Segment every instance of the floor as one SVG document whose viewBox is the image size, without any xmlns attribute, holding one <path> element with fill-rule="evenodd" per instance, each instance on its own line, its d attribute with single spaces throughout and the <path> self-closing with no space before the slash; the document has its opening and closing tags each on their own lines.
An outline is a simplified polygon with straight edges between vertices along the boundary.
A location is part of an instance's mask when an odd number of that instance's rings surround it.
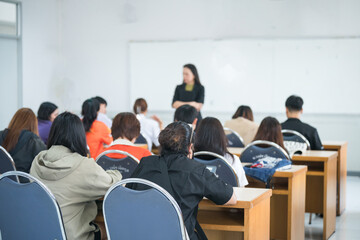
<svg viewBox="0 0 360 240">
<path fill-rule="evenodd" d="M 336 219 L 336 230 L 334 234 L 328 240 L 355 240 L 360 239 L 360 177 L 350 176 L 347 179 L 347 197 L 346 208 L 343 214 Z M 313 215 L 312 224 L 310 225 L 308 224 L 309 218 L 309 214 L 305 214 L 305 239 L 322 239 L 322 228 L 323 222 L 321 217 Z"/>
</svg>

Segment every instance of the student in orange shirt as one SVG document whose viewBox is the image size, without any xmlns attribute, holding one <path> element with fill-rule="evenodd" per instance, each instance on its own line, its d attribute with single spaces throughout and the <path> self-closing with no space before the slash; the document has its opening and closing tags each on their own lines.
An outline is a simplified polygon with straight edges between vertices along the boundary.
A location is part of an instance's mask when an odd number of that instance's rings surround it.
<svg viewBox="0 0 360 240">
<path fill-rule="evenodd" d="M 109 145 L 112 141 L 111 133 L 109 128 L 102 122 L 96 120 L 97 116 L 97 110 L 99 106 L 99 102 L 95 99 L 88 99 L 83 103 L 82 108 L 82 113 L 83 117 L 82 121 L 85 129 L 86 135 L 87 144 L 89 148 L 90 152 L 90 157 L 94 159 L 105 149 L 105 145 Z"/>
<path fill-rule="evenodd" d="M 119 150 L 124 151 L 130 154 L 139 160 L 145 157 L 152 155 L 151 152 L 144 148 L 135 146 L 134 143 L 136 139 L 140 134 L 140 121 L 136 118 L 135 114 L 128 112 L 123 112 L 125 113 L 120 113 L 116 115 L 113 121 L 111 129 L 112 135 L 115 140 L 111 144 L 106 150 Z M 124 158 L 124 155 L 116 154 L 108 154 L 107 156 L 111 158 Z"/>
</svg>

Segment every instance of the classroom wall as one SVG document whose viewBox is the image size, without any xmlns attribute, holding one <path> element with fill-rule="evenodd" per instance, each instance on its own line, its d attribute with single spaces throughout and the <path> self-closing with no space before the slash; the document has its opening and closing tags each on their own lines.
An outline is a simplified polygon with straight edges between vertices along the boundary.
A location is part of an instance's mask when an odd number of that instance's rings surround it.
<svg viewBox="0 0 360 240">
<path fill-rule="evenodd" d="M 110 116 L 120 111 L 129 111 L 131 104 L 129 100 L 129 68 L 128 41 L 165 40 L 218 39 L 255 37 L 260 38 L 283 37 L 290 38 L 343 37 L 360 36 L 360 0 L 319 0 L 313 1 L 296 0 L 292 1 L 272 0 L 223 0 L 201 0 L 195 1 L 185 0 L 176 0 L 172 1 L 160 0 L 147 1 L 143 0 L 111 0 L 107 1 L 93 0 L 33 0 L 23 2 L 24 17 L 23 54 L 23 67 L 24 105 L 37 109 L 40 103 L 45 100 L 51 100 L 60 106 L 61 110 L 69 110 L 79 112 L 83 100 L 94 95 L 101 95 L 108 100 Z M 358 120 L 359 116 L 349 116 L 325 115 L 320 117 L 322 122 L 335 122 L 338 129 L 349 123 L 349 118 Z M 348 169 L 360 172 L 360 164 L 357 160 L 356 154 L 349 143 L 349 156 Z M 356 131 L 350 131 L 341 139 L 356 139 Z M 332 136 L 330 127 L 325 131 L 319 131 L 325 136 Z M 143 81 L 152 81 L 153 75 Z M 318 122 L 310 118 L 315 126 Z"/>
</svg>

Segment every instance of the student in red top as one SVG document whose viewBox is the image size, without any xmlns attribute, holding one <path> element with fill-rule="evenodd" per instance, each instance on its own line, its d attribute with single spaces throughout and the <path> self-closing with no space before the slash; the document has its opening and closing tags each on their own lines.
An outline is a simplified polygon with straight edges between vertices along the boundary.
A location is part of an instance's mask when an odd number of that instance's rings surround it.
<svg viewBox="0 0 360 240">
<path fill-rule="evenodd" d="M 94 159 L 105 149 L 105 145 L 109 145 L 113 140 L 110 130 L 103 122 L 96 120 L 97 116 L 97 112 L 99 107 L 99 102 L 95 99 L 88 99 L 83 103 L 82 108 L 82 113 L 83 117 L 82 121 L 86 132 L 86 136 L 87 144 L 89 148 L 90 152 L 90 157 Z"/>
<path fill-rule="evenodd" d="M 111 144 L 106 150 L 119 150 L 124 151 L 132 155 L 139 160 L 145 157 L 152 155 L 151 152 L 144 148 L 135 146 L 134 143 L 136 139 L 140 134 L 140 122 L 133 113 L 126 112 L 117 114 L 113 120 L 112 127 L 111 126 L 112 135 L 115 140 Z M 111 158 L 124 158 L 124 155 L 116 154 L 108 154 L 107 156 Z"/>
</svg>

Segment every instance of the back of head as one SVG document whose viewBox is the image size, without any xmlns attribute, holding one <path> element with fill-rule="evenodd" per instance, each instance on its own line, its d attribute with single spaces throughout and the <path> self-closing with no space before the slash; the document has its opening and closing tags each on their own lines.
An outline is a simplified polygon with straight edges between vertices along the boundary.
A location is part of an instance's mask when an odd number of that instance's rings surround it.
<svg viewBox="0 0 360 240">
<path fill-rule="evenodd" d="M 27 130 L 37 135 L 38 135 L 38 124 L 36 116 L 34 112 L 29 108 L 20 108 L 15 114 L 11 120 L 8 127 L 8 131 L 6 136 L 2 144 L 2 145 L 8 152 L 12 150 L 16 145 L 18 143 L 19 137 L 21 133 L 23 130 Z"/>
<path fill-rule="evenodd" d="M 82 108 L 81 114 L 83 115 L 83 124 L 86 132 L 90 131 L 90 129 L 93 123 L 96 119 L 97 117 L 97 113 L 99 109 L 99 103 L 96 99 L 92 98 L 93 99 L 88 99 L 83 103 Z"/>
<path fill-rule="evenodd" d="M 40 106 L 38 110 L 38 119 L 43 120 L 50 120 L 50 117 L 51 115 L 58 107 L 54 104 L 50 102 L 43 102 Z"/>
<path fill-rule="evenodd" d="M 297 112 L 301 111 L 304 103 L 303 99 L 300 97 L 295 95 L 291 95 L 291 96 L 287 98 L 285 105 L 289 112 Z"/>
<path fill-rule="evenodd" d="M 140 123 L 139 121 L 133 113 L 127 112 L 123 112 L 125 113 L 121 113 L 117 114 L 113 120 L 111 129 L 112 135 L 114 139 L 123 138 L 125 138 L 131 141 L 135 138 L 137 138 L 140 134 Z"/>
<path fill-rule="evenodd" d="M 148 106 L 146 100 L 142 98 L 137 98 L 135 102 L 133 108 L 134 113 L 137 114 L 143 113 L 147 111 Z"/>
<path fill-rule="evenodd" d="M 197 118 L 198 114 L 197 110 L 193 107 L 187 104 L 186 104 L 177 108 L 174 115 L 174 121 L 181 121 L 190 124 L 192 124 L 196 118 Z"/>
<path fill-rule="evenodd" d="M 161 155 L 168 154 L 181 154 L 187 156 L 189 153 L 189 148 L 191 144 L 194 140 L 193 131 L 191 127 L 185 122 L 177 121 L 179 122 L 174 122 L 168 125 L 165 129 L 160 132 L 159 137 L 159 142 L 161 146 Z"/>
<path fill-rule="evenodd" d="M 283 140 L 283 136 L 281 132 L 281 126 L 279 122 L 276 118 L 271 117 L 267 117 L 262 120 L 262 121 L 255 136 L 254 141 L 257 140 L 264 140 L 268 141 L 273 142 L 284 148 Z"/>
<path fill-rule="evenodd" d="M 58 145 L 65 146 L 73 152 L 75 152 L 83 156 L 87 156 L 87 146 L 85 132 L 83 124 L 78 116 L 69 112 L 64 112 L 57 117 L 54 121 L 51 128 L 49 135 L 48 142 L 48 148 L 54 145 Z"/>
<path fill-rule="evenodd" d="M 227 138 L 225 133 L 223 127 L 218 119 L 211 117 L 205 117 L 200 123 L 198 127 L 196 132 L 195 149 L 196 152 L 201 151 L 207 151 L 216 153 L 223 156 L 227 153 Z"/>
<path fill-rule="evenodd" d="M 99 103 L 100 104 L 105 104 L 107 107 L 107 101 L 103 98 L 99 96 L 97 96 L 93 98 L 96 99 Z"/>
<path fill-rule="evenodd" d="M 239 106 L 237 110 L 233 116 L 232 115 L 232 119 L 235 119 L 239 117 L 242 117 L 251 121 L 254 121 L 253 113 L 250 107 L 248 106 L 243 105 Z"/>
</svg>

